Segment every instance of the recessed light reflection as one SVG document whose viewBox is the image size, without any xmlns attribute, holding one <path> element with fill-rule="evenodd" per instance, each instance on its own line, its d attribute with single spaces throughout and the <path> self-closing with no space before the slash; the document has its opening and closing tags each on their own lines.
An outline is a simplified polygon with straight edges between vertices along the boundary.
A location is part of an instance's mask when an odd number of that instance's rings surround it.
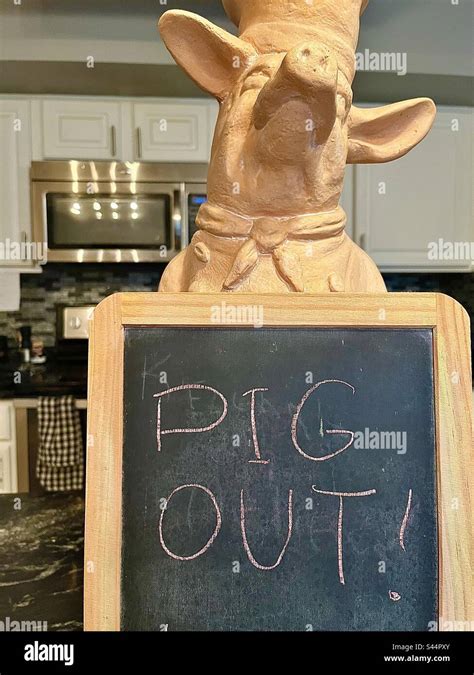
<svg viewBox="0 0 474 675">
<path fill-rule="evenodd" d="M 111 209 L 116 210 L 118 209 L 118 203 L 114 201 L 112 203 L 111 201 L 110 207 L 111 205 Z"/>
<path fill-rule="evenodd" d="M 137 212 L 132 212 L 131 216 L 133 220 L 138 219 L 139 216 Z"/>
<path fill-rule="evenodd" d="M 117 220 L 119 217 L 118 213 L 114 211 L 112 214 L 113 219 Z"/>
<path fill-rule="evenodd" d="M 94 202 L 93 207 L 95 211 L 100 211 L 101 209 L 101 205 L 98 201 Z"/>
<path fill-rule="evenodd" d="M 96 218 L 99 220 L 102 219 L 103 215 L 101 212 L 97 212 L 96 214 Z"/>
<path fill-rule="evenodd" d="M 130 208 L 135 211 L 138 209 L 138 205 L 136 201 L 132 201 L 130 204 Z"/>
</svg>

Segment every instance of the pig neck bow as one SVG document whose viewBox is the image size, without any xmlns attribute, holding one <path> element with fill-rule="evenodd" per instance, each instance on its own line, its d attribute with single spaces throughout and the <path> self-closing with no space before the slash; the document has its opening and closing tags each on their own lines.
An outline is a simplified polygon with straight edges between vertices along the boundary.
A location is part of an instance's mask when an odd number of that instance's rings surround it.
<svg viewBox="0 0 474 675">
<path fill-rule="evenodd" d="M 293 291 L 304 292 L 304 286 L 300 260 L 287 245 L 288 241 L 311 242 L 326 240 L 343 239 L 346 217 L 344 210 L 339 205 L 334 211 L 286 217 L 246 217 L 207 202 L 201 207 L 197 219 L 198 228 L 220 238 L 244 240 L 238 250 L 231 269 L 223 285 L 223 290 L 232 290 L 239 286 L 250 274 L 257 264 L 261 255 L 271 255 L 277 272 Z"/>
</svg>

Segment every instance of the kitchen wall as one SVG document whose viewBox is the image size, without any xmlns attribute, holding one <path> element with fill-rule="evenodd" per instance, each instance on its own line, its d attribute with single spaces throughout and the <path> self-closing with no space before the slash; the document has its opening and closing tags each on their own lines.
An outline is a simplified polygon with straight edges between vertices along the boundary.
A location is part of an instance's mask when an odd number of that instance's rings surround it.
<svg viewBox="0 0 474 675">
<path fill-rule="evenodd" d="M 15 332 L 20 325 L 32 325 L 34 336 L 43 339 L 47 347 L 55 346 L 56 326 L 56 306 L 64 304 L 69 305 L 96 304 L 112 293 L 128 291 L 141 291 L 150 292 L 156 290 L 165 265 L 60 265 L 48 264 L 41 275 L 21 275 L 21 306 L 18 312 L 0 313 L 0 335 L 8 335 L 12 348 L 15 343 Z M 474 345 L 474 274 L 386 274 L 385 279 L 389 290 L 394 292 L 413 291 L 445 293 L 455 298 L 467 309 L 471 317 L 471 330 Z"/>
<path fill-rule="evenodd" d="M 0 59 L 6 61 L 83 62 L 91 54 L 97 62 L 114 63 L 174 63 L 160 39 L 156 27 L 157 20 L 165 10 L 179 8 L 197 12 L 229 30 L 237 32 L 224 13 L 220 0 L 136 0 L 132 3 L 102 0 L 86 3 L 81 0 L 44 0 L 38 3 L 3 3 L 1 10 L 2 18 Z M 441 75 L 472 76 L 472 64 L 467 57 L 468 49 L 472 42 L 472 3 L 467 0 L 375 0 L 369 3 L 362 23 L 359 48 L 379 52 L 403 52 L 408 55 L 408 72 Z"/>
<path fill-rule="evenodd" d="M 175 65 L 156 29 L 157 18 L 166 10 L 179 8 L 197 12 L 235 34 L 236 29 L 226 17 L 220 0 L 136 0 L 132 3 L 104 0 L 85 3 L 81 0 L 42 0 L 42 3 L 3 3 L 0 7 L 0 89 L 1 93 L 118 95 L 139 96 L 202 96 L 202 91 Z M 355 85 L 355 101 L 386 102 L 423 95 L 433 98 L 438 104 L 471 105 L 473 96 L 471 50 L 473 26 L 472 2 L 468 0 L 372 0 L 364 14 L 358 52 L 393 52 L 407 56 L 407 73 L 404 77 L 388 72 L 359 72 Z M 88 57 L 94 58 L 94 68 L 85 66 Z"/>
</svg>

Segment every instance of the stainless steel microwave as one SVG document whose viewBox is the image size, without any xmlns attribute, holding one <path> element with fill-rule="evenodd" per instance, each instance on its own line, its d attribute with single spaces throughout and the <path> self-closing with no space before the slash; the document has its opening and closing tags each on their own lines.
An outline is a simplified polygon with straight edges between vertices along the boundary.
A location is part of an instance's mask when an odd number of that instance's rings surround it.
<svg viewBox="0 0 474 675">
<path fill-rule="evenodd" d="M 200 205 L 206 200 L 207 164 L 170 164 L 67 161 L 32 162 L 31 171 L 34 240 L 41 245 L 46 244 L 48 262 L 100 263 L 141 262 L 167 262 L 187 246 L 194 232 L 196 215 Z"/>
</svg>

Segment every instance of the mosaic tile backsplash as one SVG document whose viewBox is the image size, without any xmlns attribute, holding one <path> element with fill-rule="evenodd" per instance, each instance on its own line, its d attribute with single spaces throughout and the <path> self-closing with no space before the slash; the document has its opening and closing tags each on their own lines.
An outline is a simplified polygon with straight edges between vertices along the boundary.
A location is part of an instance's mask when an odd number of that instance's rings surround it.
<svg viewBox="0 0 474 675">
<path fill-rule="evenodd" d="M 54 347 L 56 342 L 56 311 L 58 305 L 95 305 L 110 294 L 126 291 L 155 291 L 158 287 L 165 265 L 100 265 L 50 264 L 43 267 L 43 274 L 21 275 L 21 306 L 18 312 L 0 312 L 0 335 L 8 336 L 10 348 L 15 346 L 17 328 L 23 325 L 31 325 L 33 337 L 42 339 L 46 347 Z"/>
<path fill-rule="evenodd" d="M 46 347 L 54 347 L 56 340 L 56 305 L 69 305 L 96 304 L 112 293 L 127 291 L 156 291 L 165 265 L 73 265 L 48 264 L 41 275 L 21 275 L 21 307 L 19 312 L 0 313 L 0 335 L 8 335 L 10 347 L 14 347 L 16 340 L 16 332 L 19 326 L 31 324 L 34 337 L 43 339 Z M 389 290 L 395 292 L 412 291 L 443 292 L 457 299 L 468 311 L 474 326 L 474 274 L 389 274 L 384 276 Z"/>
</svg>

